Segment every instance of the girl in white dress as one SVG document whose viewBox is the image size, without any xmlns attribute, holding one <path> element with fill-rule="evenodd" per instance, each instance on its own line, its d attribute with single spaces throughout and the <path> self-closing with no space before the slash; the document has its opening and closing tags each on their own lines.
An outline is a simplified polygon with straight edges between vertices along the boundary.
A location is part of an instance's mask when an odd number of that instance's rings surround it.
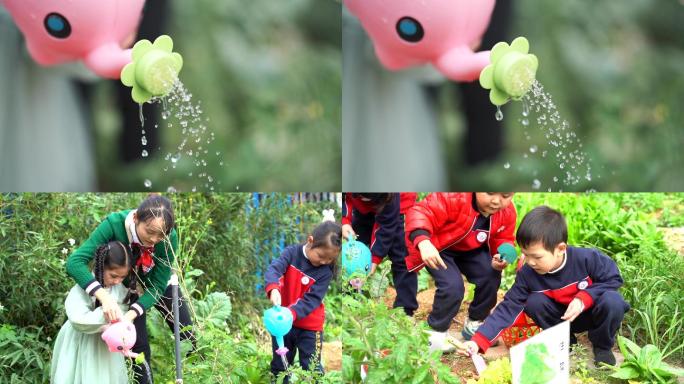
<svg viewBox="0 0 684 384">
<path fill-rule="evenodd" d="M 124 384 L 128 382 L 127 368 L 122 353 L 111 353 L 100 335 L 108 325 L 99 302 L 76 284 L 68 294 L 65 304 L 68 319 L 62 327 L 55 341 L 51 369 L 51 384 Z M 125 287 L 122 283 L 131 271 L 131 251 L 120 241 L 112 241 L 97 248 L 94 260 L 94 271 L 95 279 L 115 298 L 125 313 L 131 299 L 135 300 L 136 292 Z"/>
</svg>

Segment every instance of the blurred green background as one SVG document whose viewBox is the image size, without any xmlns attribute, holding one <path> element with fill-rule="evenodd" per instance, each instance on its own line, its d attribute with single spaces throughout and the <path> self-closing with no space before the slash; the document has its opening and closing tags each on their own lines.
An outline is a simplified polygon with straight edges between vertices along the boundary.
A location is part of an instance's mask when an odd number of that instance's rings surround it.
<svg viewBox="0 0 684 384">
<path fill-rule="evenodd" d="M 331 0 L 246 1 L 232 0 L 176 0 L 171 2 L 168 33 L 175 40 L 175 49 L 185 57 L 185 64 L 180 78 L 193 97 L 193 105 L 200 101 L 207 128 L 215 134 L 215 139 L 208 147 L 206 172 L 213 177 L 215 191 L 246 191 L 297 190 L 305 186 L 309 190 L 339 190 L 341 186 L 341 142 L 340 138 L 341 78 L 340 4 Z M 182 138 L 177 119 L 160 120 L 161 149 L 149 157 L 127 164 L 119 160 L 116 145 L 120 127 L 120 116 L 113 106 L 112 83 L 100 82 L 94 93 L 95 139 L 99 189 L 113 191 L 144 190 L 144 179 L 150 179 L 153 190 L 165 190 L 170 186 L 182 191 L 189 191 L 195 186 L 200 190 L 207 190 L 203 183 L 198 183 L 194 163 L 180 159 L 175 170 L 164 155 L 175 152 Z M 194 170 L 195 176 L 187 177 Z"/>
<path fill-rule="evenodd" d="M 616 2 L 591 2 L 583 0 L 550 1 L 514 0 L 514 21 L 509 36 L 527 36 L 532 50 L 540 60 L 538 79 L 552 96 L 561 115 L 578 134 L 591 161 L 593 180 L 569 188 L 546 182 L 560 173 L 555 163 L 539 156 L 543 147 L 549 147 L 535 124 L 535 119 L 530 119 L 530 141 L 525 139 L 520 102 L 504 106 L 505 141 L 508 148 L 492 163 L 472 168 L 464 164 L 461 151 L 464 128 L 458 101 L 447 84 L 440 87 L 439 101 L 442 141 L 448 169 L 449 185 L 455 190 L 503 189 L 508 190 L 531 190 L 534 178 L 542 180 L 541 190 L 552 189 L 647 191 L 681 191 L 684 187 L 682 146 L 684 142 L 684 22 L 684 3 L 680 1 L 633 0 Z M 529 151 L 531 144 L 539 144 L 540 151 L 533 157 Z M 503 168 L 506 161 L 511 163 L 510 169 Z M 490 112 L 494 120 L 495 107 Z"/>
</svg>

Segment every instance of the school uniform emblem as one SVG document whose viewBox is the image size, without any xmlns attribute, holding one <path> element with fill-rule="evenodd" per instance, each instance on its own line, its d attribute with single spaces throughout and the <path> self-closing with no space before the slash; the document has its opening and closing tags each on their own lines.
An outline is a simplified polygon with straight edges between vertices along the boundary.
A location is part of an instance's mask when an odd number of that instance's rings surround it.
<svg viewBox="0 0 684 384">
<path fill-rule="evenodd" d="M 308 285 L 310 281 L 309 277 L 305 276 L 301 278 L 301 283 L 304 285 Z"/>
<path fill-rule="evenodd" d="M 581 290 L 585 290 L 588 286 L 589 285 L 587 281 L 582 281 L 578 283 L 578 289 Z"/>
<path fill-rule="evenodd" d="M 476 237 L 479 242 L 481 242 L 481 243 L 486 241 L 488 237 L 486 232 L 478 232 L 478 233 Z"/>
</svg>

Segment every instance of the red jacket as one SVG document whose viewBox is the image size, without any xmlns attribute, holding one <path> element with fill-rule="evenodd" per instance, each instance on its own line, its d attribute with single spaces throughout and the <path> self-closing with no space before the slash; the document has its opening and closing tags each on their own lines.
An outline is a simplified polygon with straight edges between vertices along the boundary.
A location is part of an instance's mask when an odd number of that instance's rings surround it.
<svg viewBox="0 0 684 384">
<path fill-rule="evenodd" d="M 412 272 L 420 270 L 424 265 L 417 245 L 427 236 L 418 236 L 412 241 L 408 238 L 414 230 L 423 230 L 429 232 L 429 240 L 440 252 L 451 247 L 459 242 L 469 234 L 477 219 L 480 214 L 473 206 L 473 193 L 431 193 L 423 200 L 415 204 L 406 214 L 405 234 L 409 254 L 406 258 L 407 269 Z M 504 243 L 514 243 L 514 234 L 517 215 L 514 204 L 510 204 L 508 207 L 492 215 L 490 219 L 489 237 L 487 241 L 491 255 L 496 254 L 499 246 Z"/>
</svg>

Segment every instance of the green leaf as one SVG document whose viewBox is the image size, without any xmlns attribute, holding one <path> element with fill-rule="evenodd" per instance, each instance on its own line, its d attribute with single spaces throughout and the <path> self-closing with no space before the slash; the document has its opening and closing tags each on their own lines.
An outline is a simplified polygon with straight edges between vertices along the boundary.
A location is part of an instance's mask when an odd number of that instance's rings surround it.
<svg viewBox="0 0 684 384">
<path fill-rule="evenodd" d="M 648 368 L 657 366 L 662 361 L 662 355 L 658 348 L 653 345 L 649 344 L 644 346 L 641 351 L 639 355 L 639 360 L 641 364 Z"/>
<path fill-rule="evenodd" d="M 612 377 L 620 379 L 625 380 L 631 379 L 639 377 L 639 371 L 632 367 L 628 366 L 621 366 L 617 371 L 610 375 Z"/>
<path fill-rule="evenodd" d="M 218 327 L 224 327 L 228 318 L 230 317 L 232 308 L 229 296 L 223 292 L 213 292 L 207 296 L 204 300 L 196 301 L 195 304 L 195 308 L 198 318 L 208 324 Z"/>
</svg>

